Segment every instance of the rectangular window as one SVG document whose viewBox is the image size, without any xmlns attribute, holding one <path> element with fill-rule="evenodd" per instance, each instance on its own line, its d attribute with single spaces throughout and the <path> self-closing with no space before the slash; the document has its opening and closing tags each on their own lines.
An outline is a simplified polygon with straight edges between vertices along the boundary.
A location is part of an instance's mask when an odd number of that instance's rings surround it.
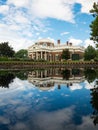
<svg viewBox="0 0 98 130">
<path fill-rule="evenodd" d="M 80 58 L 79 54 L 72 54 L 72 60 L 79 60 Z"/>
</svg>

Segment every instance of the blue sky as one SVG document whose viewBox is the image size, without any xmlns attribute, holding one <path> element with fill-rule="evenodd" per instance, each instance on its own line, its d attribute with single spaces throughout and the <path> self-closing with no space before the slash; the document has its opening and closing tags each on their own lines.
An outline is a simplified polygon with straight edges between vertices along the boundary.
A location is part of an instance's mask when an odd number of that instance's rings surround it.
<svg viewBox="0 0 98 130">
<path fill-rule="evenodd" d="M 75 45 L 79 45 L 87 47 L 90 43 L 90 45 L 95 45 L 92 43 L 94 42 L 89 40 L 90 34 L 90 30 L 89 26 L 93 18 L 89 11 L 92 7 L 93 6 L 93 2 L 98 2 L 98 0 L 0 0 L 0 43 L 3 42 L 9 41 L 10 44 L 16 51 L 23 48 L 27 48 L 31 45 L 38 39 L 44 38 L 48 38 L 54 40 L 56 44 L 57 39 L 60 39 L 62 44 L 66 43 L 66 41 L 70 41 L 71 42 Z"/>
</svg>

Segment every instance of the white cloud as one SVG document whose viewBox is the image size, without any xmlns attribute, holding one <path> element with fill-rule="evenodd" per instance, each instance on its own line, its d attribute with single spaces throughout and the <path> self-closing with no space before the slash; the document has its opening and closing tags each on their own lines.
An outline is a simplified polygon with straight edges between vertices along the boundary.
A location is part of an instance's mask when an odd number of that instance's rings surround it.
<svg viewBox="0 0 98 130">
<path fill-rule="evenodd" d="M 69 32 L 63 32 L 60 34 L 61 36 L 69 34 Z"/>
<path fill-rule="evenodd" d="M 23 23 L 21 24 L 27 23 L 28 25 L 29 21 L 26 17 L 21 14 L 17 14 L 14 18 L 14 20 L 18 23 Z"/>
<path fill-rule="evenodd" d="M 89 13 L 89 10 L 92 9 L 93 4 L 94 2 L 98 2 L 98 0 L 86 0 L 88 1 L 82 0 L 76 0 L 77 2 L 81 4 L 82 8 L 81 6 L 81 12 L 84 13 Z"/>
<path fill-rule="evenodd" d="M 33 40 L 30 40 L 24 37 L 24 38 L 19 35 L 19 33 L 17 33 L 14 31 L 13 30 L 13 28 L 17 28 L 15 29 L 14 30 L 19 29 L 19 27 L 15 26 L 14 25 L 10 27 L 11 26 L 7 27 L 8 26 L 4 24 L 0 24 L 0 42 L 9 42 L 10 44 L 16 51 L 20 49 L 27 49 L 29 45 L 32 45 Z"/>
<path fill-rule="evenodd" d="M 66 0 L 8 0 L 8 2 L 7 2 L 9 5 L 12 4 L 17 7 L 25 7 L 31 11 L 33 15 L 34 16 L 40 18 L 54 18 L 67 21 L 74 22 L 73 6 L 77 3 L 81 4 L 81 12 L 84 13 L 89 13 L 89 10 L 92 8 L 93 2 L 97 2 L 97 0 L 87 0 L 85 3 L 85 0 L 70 0 L 72 1 Z"/>
<path fill-rule="evenodd" d="M 14 24 L 15 25 L 10 25 L 10 29 L 15 31 L 19 31 L 20 29 L 20 27 L 19 26 Z"/>
<path fill-rule="evenodd" d="M 72 9 L 73 6 L 70 4 L 65 4 L 63 0 L 34 0 L 32 3 L 32 13 L 35 17 L 42 18 L 55 18 L 61 20 L 67 21 L 74 22 L 74 15 Z"/>
<path fill-rule="evenodd" d="M 8 0 L 8 5 L 12 5 L 11 4 L 15 6 L 16 7 L 20 8 L 21 7 L 25 7 L 27 10 L 28 8 L 29 14 L 32 14 L 32 17 L 39 18 L 53 18 L 66 21 L 73 22 L 74 22 L 74 18 L 73 9 L 72 11 L 74 4 L 75 3 L 71 4 L 73 3 L 67 3 L 67 1 L 65 0 L 26 0 L 22 1 L 18 0 Z"/>
<path fill-rule="evenodd" d="M 21 7 L 27 7 L 30 3 L 29 4 L 30 0 L 8 0 L 7 3 L 9 4 L 13 4 L 14 6 Z"/>
<path fill-rule="evenodd" d="M 84 42 L 82 40 L 73 38 L 70 38 L 69 41 L 70 42 L 74 45 L 76 45 L 77 46 L 82 44 Z"/>
<path fill-rule="evenodd" d="M 86 39 L 84 42 L 85 46 L 84 44 L 85 48 L 86 48 L 90 45 L 94 47 L 95 47 L 95 45 L 93 41 L 89 39 Z"/>
<path fill-rule="evenodd" d="M 1 19 L 0 22 L 0 42 L 8 40 L 7 41 L 11 42 L 12 47 L 16 50 L 20 49 L 25 47 L 25 48 L 31 44 L 32 38 L 34 42 L 34 40 L 38 39 L 38 37 L 42 37 L 43 35 L 44 34 L 50 30 L 49 26 L 50 26 L 48 22 L 47 23 L 47 18 L 51 18 L 65 21 L 74 23 L 75 22 L 74 5 L 77 3 L 81 4 L 81 12 L 86 13 L 88 13 L 94 1 L 97 2 L 97 0 L 89 0 L 85 2 L 85 0 L 70 0 L 72 1 L 66 0 L 7 0 L 6 4 L 4 5 L 0 5 L 0 13 L 4 15 Z M 82 42 L 81 40 L 77 39 L 69 39 L 76 45 L 81 44 Z M 61 36 L 68 34 L 70 32 L 64 32 L 60 34 L 62 35 Z M 86 39 L 85 43 L 87 44 L 88 41 Z"/>
<path fill-rule="evenodd" d="M 41 34 L 37 32 L 36 34 L 37 36 Z"/>
<path fill-rule="evenodd" d="M 9 6 L 7 5 L 1 5 L 0 8 L 0 13 L 5 14 L 8 12 L 9 8 Z"/>
<path fill-rule="evenodd" d="M 66 0 L 62 0 L 65 2 L 71 4 L 76 4 L 77 3 L 81 5 L 81 13 L 87 13 L 88 15 L 90 8 L 91 10 L 94 2 L 98 2 L 98 0 L 70 0 L 72 1 Z"/>
</svg>

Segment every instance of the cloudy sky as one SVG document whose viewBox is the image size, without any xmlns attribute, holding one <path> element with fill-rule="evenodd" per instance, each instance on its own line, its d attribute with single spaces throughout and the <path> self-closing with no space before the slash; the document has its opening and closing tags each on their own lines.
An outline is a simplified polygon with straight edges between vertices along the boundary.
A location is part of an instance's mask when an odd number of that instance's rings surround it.
<svg viewBox="0 0 98 130">
<path fill-rule="evenodd" d="M 23 48 L 27 48 L 31 45 L 38 39 L 44 38 L 48 38 L 52 39 L 56 42 L 59 38 L 63 44 L 67 41 L 73 42 L 74 45 L 79 45 L 87 47 L 89 44 L 93 45 L 93 42 L 89 40 L 90 34 L 90 30 L 89 26 L 93 18 L 89 11 L 92 8 L 93 2 L 98 2 L 98 0 L 0 0 L 0 43 L 8 41 L 10 44 L 16 51 Z"/>
</svg>

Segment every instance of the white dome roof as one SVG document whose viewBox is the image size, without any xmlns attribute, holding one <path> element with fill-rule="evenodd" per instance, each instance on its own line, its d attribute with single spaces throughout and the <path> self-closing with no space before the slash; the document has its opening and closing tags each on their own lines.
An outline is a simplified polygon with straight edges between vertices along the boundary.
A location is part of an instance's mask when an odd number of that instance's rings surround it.
<svg viewBox="0 0 98 130">
<path fill-rule="evenodd" d="M 36 41 L 38 42 L 37 43 L 43 42 L 54 43 L 54 41 L 49 39 L 40 39 Z"/>
</svg>

